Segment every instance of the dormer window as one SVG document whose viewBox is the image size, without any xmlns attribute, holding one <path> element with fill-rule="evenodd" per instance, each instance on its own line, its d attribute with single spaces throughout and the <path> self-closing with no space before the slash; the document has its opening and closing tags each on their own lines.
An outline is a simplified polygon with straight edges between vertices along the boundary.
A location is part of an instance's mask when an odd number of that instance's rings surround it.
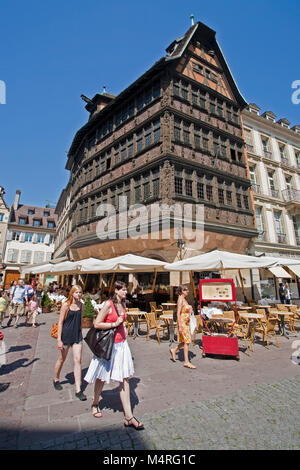
<svg viewBox="0 0 300 470">
<path fill-rule="evenodd" d="M 48 221 L 47 227 L 51 229 L 55 228 L 54 227 L 54 221 Z"/>
<path fill-rule="evenodd" d="M 24 217 L 20 217 L 19 220 L 19 224 L 24 225 L 26 224 L 26 218 Z"/>
<path fill-rule="evenodd" d="M 41 220 L 39 219 L 34 219 L 33 222 L 33 226 L 35 227 L 39 227 L 41 224 Z"/>
<path fill-rule="evenodd" d="M 33 215 L 34 213 L 34 209 L 28 209 L 28 215 Z"/>
<path fill-rule="evenodd" d="M 49 217 L 50 216 L 50 212 L 48 211 L 44 211 L 44 217 Z"/>
</svg>

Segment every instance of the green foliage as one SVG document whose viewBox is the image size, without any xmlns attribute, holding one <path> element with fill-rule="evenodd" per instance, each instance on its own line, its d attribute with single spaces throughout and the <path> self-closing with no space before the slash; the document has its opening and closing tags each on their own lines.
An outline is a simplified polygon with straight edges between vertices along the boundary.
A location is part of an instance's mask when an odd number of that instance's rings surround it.
<svg viewBox="0 0 300 470">
<path fill-rule="evenodd" d="M 93 306 L 91 302 L 91 300 L 89 296 L 87 296 L 85 300 L 84 307 L 83 317 L 94 317 L 95 313 Z"/>
<path fill-rule="evenodd" d="M 47 292 L 48 291 L 45 291 L 43 296 L 42 299 L 42 303 L 41 301 L 42 306 L 46 306 L 45 307 L 53 305 L 52 304 L 52 303 Z"/>
</svg>

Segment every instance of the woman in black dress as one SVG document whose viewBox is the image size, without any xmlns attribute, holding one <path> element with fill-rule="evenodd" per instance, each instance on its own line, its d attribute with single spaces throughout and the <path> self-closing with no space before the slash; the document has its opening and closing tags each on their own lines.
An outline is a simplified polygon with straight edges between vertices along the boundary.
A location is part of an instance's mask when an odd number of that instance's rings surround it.
<svg viewBox="0 0 300 470">
<path fill-rule="evenodd" d="M 82 294 L 82 290 L 80 286 L 73 286 L 70 291 L 67 301 L 62 304 L 58 324 L 58 331 L 57 344 L 59 352 L 59 356 L 55 365 L 54 378 L 53 385 L 56 390 L 61 390 L 62 386 L 59 382 L 60 373 L 70 348 L 72 347 L 74 366 L 75 389 L 75 394 L 81 401 L 86 400 L 86 397 L 81 390 L 81 369 L 82 347 L 82 341 L 83 339 L 81 329 L 82 308 L 83 304 L 81 300 Z"/>
</svg>

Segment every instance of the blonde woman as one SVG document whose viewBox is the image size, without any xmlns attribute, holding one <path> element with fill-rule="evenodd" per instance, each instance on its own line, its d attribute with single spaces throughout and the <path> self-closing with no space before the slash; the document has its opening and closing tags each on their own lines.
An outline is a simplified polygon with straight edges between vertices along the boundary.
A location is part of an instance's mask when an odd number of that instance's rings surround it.
<svg viewBox="0 0 300 470">
<path fill-rule="evenodd" d="M 189 344 L 191 343 L 190 322 L 190 315 L 192 311 L 192 307 L 188 303 L 186 298 L 189 292 L 187 286 L 179 286 L 178 291 L 177 291 L 179 295 L 177 303 L 177 322 L 179 335 L 179 340 L 180 344 L 173 349 L 170 349 L 171 355 L 174 362 L 176 361 L 176 354 L 182 347 L 184 350 L 184 367 L 191 369 L 195 369 L 196 367 L 190 363 L 188 355 L 189 351 Z"/>
<path fill-rule="evenodd" d="M 72 348 L 74 365 L 75 391 L 75 396 L 82 401 L 87 400 L 81 389 L 82 349 L 82 340 L 83 340 L 81 328 L 82 310 L 83 304 L 81 300 L 82 295 L 82 291 L 81 287 L 76 285 L 71 288 L 68 299 L 62 304 L 58 324 L 58 330 L 57 345 L 59 352 L 59 356 L 55 365 L 53 385 L 56 390 L 61 390 L 62 386 L 59 382 L 60 373 L 67 356 L 70 347 Z"/>
</svg>

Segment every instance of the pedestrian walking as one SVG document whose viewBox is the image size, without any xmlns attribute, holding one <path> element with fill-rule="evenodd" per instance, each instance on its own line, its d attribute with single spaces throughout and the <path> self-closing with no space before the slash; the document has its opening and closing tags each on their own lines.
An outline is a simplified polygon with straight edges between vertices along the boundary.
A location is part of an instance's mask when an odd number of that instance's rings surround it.
<svg viewBox="0 0 300 470">
<path fill-rule="evenodd" d="M 176 355 L 181 348 L 185 349 L 184 350 L 184 367 L 191 369 L 197 368 L 189 362 L 189 344 L 191 344 L 190 320 L 190 316 L 192 311 L 192 306 L 189 305 L 186 298 L 189 292 L 187 286 L 179 286 L 177 292 L 179 296 L 177 303 L 177 323 L 179 335 L 178 334 L 180 344 L 175 347 L 174 349 L 170 349 L 171 356 L 173 361 L 176 362 Z"/>
<path fill-rule="evenodd" d="M 8 305 L 8 298 L 6 293 L 4 289 L 1 293 L 0 291 L 0 328 L 4 327 L 3 326 L 3 322 Z"/>
<path fill-rule="evenodd" d="M 75 396 L 82 401 L 87 400 L 81 389 L 82 348 L 82 336 L 81 325 L 83 305 L 81 300 L 82 294 L 82 288 L 76 285 L 71 288 L 68 298 L 62 305 L 58 322 L 57 341 L 57 345 L 59 352 L 59 356 L 55 365 L 53 385 L 56 390 L 61 390 L 62 388 L 59 379 L 62 367 L 66 359 L 70 347 L 72 348 L 74 367 L 75 391 Z"/>
<path fill-rule="evenodd" d="M 36 287 L 35 294 L 36 292 L 37 299 L 39 306 L 40 307 L 41 307 L 41 303 L 43 295 L 43 287 L 41 283 L 38 283 Z"/>
<path fill-rule="evenodd" d="M 285 292 L 283 283 L 280 283 L 279 286 L 279 295 L 281 304 L 284 304 L 285 302 Z"/>
<path fill-rule="evenodd" d="M 24 284 L 24 281 L 21 279 L 19 279 L 17 285 L 11 287 L 10 292 L 10 296 L 9 319 L 7 325 L 9 327 L 11 323 L 14 316 L 16 317 L 14 325 L 15 328 L 18 327 L 18 322 L 20 316 L 24 315 L 25 311 L 26 304 L 28 303 L 27 294 Z"/>
<path fill-rule="evenodd" d="M 34 295 L 28 304 L 28 309 L 26 313 L 26 316 L 25 325 L 28 324 L 29 321 L 32 317 L 32 327 L 36 328 L 36 317 L 38 313 L 39 303 L 38 305 L 37 297 L 38 296 Z"/>
<path fill-rule="evenodd" d="M 287 281 L 285 284 L 284 290 L 285 300 L 285 304 L 291 304 L 291 295 L 293 294 L 290 289 L 289 284 Z"/>
<path fill-rule="evenodd" d="M 125 283 L 118 281 L 114 285 L 114 293 L 111 299 L 106 301 L 98 314 L 94 324 L 95 328 L 103 329 L 116 328 L 111 358 L 108 360 L 93 356 L 84 380 L 90 383 L 94 383 L 94 399 L 91 407 L 92 415 L 96 418 L 102 418 L 102 413 L 99 407 L 99 399 L 105 383 L 110 383 L 110 380 L 120 382 L 120 397 L 124 413 L 124 427 L 132 426 L 137 430 L 145 429 L 143 423 L 133 416 L 130 399 L 130 390 L 129 377 L 133 376 L 134 372 L 133 362 L 128 343 L 126 338 L 127 334 L 123 324 L 126 319 L 126 312 L 125 301 L 127 293 L 127 288 Z"/>
</svg>

